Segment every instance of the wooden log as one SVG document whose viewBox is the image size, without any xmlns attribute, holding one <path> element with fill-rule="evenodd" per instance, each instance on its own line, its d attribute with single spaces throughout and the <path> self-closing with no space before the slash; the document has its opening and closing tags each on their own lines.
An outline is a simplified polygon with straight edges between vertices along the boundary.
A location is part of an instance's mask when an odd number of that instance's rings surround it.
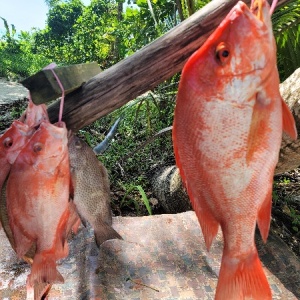
<svg viewBox="0 0 300 300">
<path fill-rule="evenodd" d="M 125 59 L 94 77 L 79 89 L 66 96 L 63 118 L 69 128 L 76 131 L 120 107 L 131 100 L 151 89 L 181 70 L 184 64 L 190 55 L 201 46 L 211 33 L 220 23 L 232 7 L 236 4 L 237 0 L 214 0 L 180 24 L 158 39 L 141 49 L 131 56 Z M 55 103 L 49 107 L 48 113 L 52 122 L 56 121 L 58 116 L 59 103 Z M 289 0 L 279 0 L 279 4 L 284 4 Z M 245 3 L 250 4 L 249 0 Z"/>
<path fill-rule="evenodd" d="M 45 103 L 49 101 L 54 100 L 61 96 L 62 92 L 51 70 L 49 69 L 43 69 L 37 73 L 27 78 L 21 82 L 30 92 L 33 103 L 38 104 Z M 101 72 L 97 62 L 92 63 L 71 65 L 70 66 L 56 67 L 54 70 L 56 74 L 59 78 L 65 90 L 65 94 L 68 94 L 73 91 L 77 89 L 90 79 Z"/>
</svg>

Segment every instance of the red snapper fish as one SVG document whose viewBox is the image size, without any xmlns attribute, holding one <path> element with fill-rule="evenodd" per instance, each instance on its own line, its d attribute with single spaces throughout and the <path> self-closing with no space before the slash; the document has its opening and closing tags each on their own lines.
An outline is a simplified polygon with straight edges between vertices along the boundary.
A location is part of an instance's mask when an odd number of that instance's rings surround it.
<svg viewBox="0 0 300 300">
<path fill-rule="evenodd" d="M 241 0 L 236 4 L 219 26 L 198 51 L 191 56 L 182 72 L 177 98 L 173 128 L 173 141 L 176 160 L 181 175 L 201 227 L 208 251 L 220 225 L 224 239 L 223 253 L 215 299 L 220 300 L 229 300 L 252 299 L 267 300 L 272 298 L 271 291 L 259 259 L 254 239 L 255 228 L 257 222 L 263 241 L 267 239 L 270 224 L 273 176 L 279 153 L 283 130 L 296 140 L 297 133 L 293 117 L 280 95 L 278 71 L 276 65 L 276 49 L 269 12 L 270 8 L 266 0 L 260 0 L 253 2 L 250 9 Z"/>
<path fill-rule="evenodd" d="M 15 251 L 19 257 L 23 257 L 33 244 L 36 244 L 36 251 L 34 256 L 30 274 L 27 282 L 29 287 L 42 282 L 52 283 L 57 282 L 63 282 L 63 278 L 56 268 L 56 260 L 67 256 L 68 250 L 66 239 L 68 221 L 70 216 L 69 199 L 69 189 L 70 179 L 67 131 L 65 124 L 62 122 L 58 125 L 53 125 L 48 122 L 42 122 L 29 141 L 23 148 L 19 154 L 12 167 L 7 183 L 7 207 L 9 218 L 9 223 L 15 243 Z"/>
</svg>

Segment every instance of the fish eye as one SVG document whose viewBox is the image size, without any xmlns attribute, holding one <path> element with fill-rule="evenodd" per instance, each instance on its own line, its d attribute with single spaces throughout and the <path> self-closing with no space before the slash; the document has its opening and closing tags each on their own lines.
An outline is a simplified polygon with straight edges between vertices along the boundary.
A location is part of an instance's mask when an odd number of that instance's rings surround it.
<svg viewBox="0 0 300 300">
<path fill-rule="evenodd" d="M 33 147 L 33 151 L 36 153 L 41 152 L 43 150 L 44 146 L 42 143 L 38 142 L 34 144 Z"/>
<path fill-rule="evenodd" d="M 223 42 L 216 47 L 216 51 L 215 52 L 216 58 L 221 65 L 225 65 L 228 60 L 229 60 L 230 56 L 230 51 L 228 46 Z"/>
<path fill-rule="evenodd" d="M 82 148 L 82 145 L 80 140 L 79 139 L 75 141 L 75 148 L 80 149 Z"/>
<path fill-rule="evenodd" d="M 4 139 L 3 144 L 5 148 L 9 148 L 13 145 L 13 141 L 11 137 L 8 137 Z"/>
</svg>

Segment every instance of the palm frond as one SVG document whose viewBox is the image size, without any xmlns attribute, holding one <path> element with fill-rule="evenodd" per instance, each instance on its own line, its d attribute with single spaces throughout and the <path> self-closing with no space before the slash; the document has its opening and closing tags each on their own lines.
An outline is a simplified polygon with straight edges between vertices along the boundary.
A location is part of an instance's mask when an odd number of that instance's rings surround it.
<svg viewBox="0 0 300 300">
<path fill-rule="evenodd" d="M 282 80 L 286 79 L 290 75 L 298 68 L 300 67 L 300 47 L 299 43 L 300 35 L 300 0 L 292 0 L 276 11 L 274 13 L 272 17 L 273 29 L 277 45 L 278 53 L 278 67 L 281 79 Z"/>
</svg>

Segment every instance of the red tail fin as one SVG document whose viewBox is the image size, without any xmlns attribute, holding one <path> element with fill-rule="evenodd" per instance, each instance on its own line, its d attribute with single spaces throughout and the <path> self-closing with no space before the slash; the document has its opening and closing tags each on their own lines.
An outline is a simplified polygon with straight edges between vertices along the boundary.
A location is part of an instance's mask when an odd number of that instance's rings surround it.
<svg viewBox="0 0 300 300">
<path fill-rule="evenodd" d="M 216 293 L 215 300 L 242 300 L 246 299 L 261 300 L 271 300 L 272 298 L 271 291 L 256 250 L 243 260 L 230 257 L 226 254 L 226 250 L 224 250 L 218 283 Z"/>
<path fill-rule="evenodd" d="M 29 286 L 34 286 L 34 284 L 39 283 L 63 283 L 64 281 L 63 277 L 62 276 L 58 271 L 56 268 L 56 263 L 51 254 L 47 255 L 48 254 L 36 254 L 34 258 L 33 263 L 31 269 L 31 273 L 28 277 L 28 282 Z"/>
</svg>

